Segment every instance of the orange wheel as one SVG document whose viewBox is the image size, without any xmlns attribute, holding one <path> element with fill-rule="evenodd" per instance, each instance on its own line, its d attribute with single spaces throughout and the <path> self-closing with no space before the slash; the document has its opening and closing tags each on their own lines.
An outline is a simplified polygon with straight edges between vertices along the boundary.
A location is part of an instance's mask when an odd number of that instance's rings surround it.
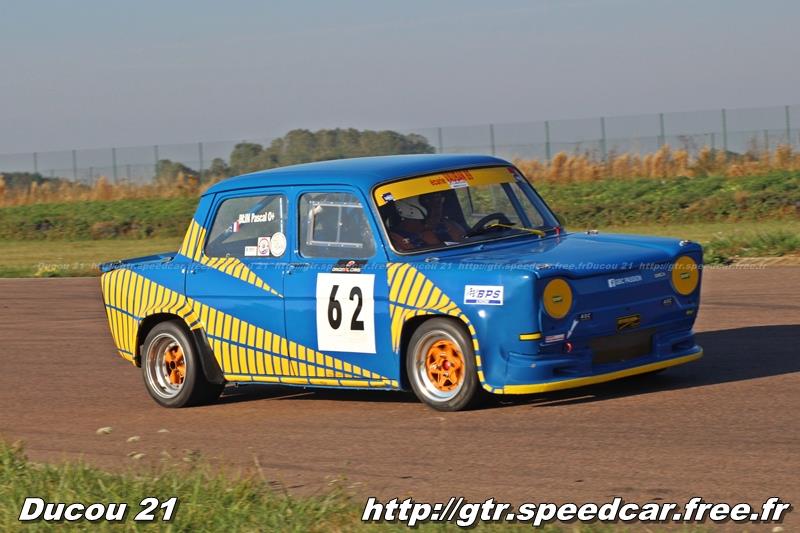
<svg viewBox="0 0 800 533">
<path fill-rule="evenodd" d="M 185 379 L 186 369 L 186 365 L 183 350 L 178 344 L 170 345 L 165 351 L 164 356 L 165 369 L 169 382 L 174 385 L 181 385 Z"/>
<path fill-rule="evenodd" d="M 481 390 L 476 367 L 472 339 L 462 324 L 450 318 L 438 317 L 427 320 L 418 327 L 410 338 L 405 356 L 406 373 L 411 386 L 418 398 L 435 409 L 445 411 L 457 411 L 471 406 L 478 397 Z"/>
<path fill-rule="evenodd" d="M 203 369 L 201 349 L 191 336 L 191 332 L 181 320 L 168 320 L 155 324 L 145 337 L 141 351 L 141 365 L 145 386 L 151 397 L 161 406 L 173 408 L 209 403 L 218 398 L 224 387 L 224 382 L 210 382 Z"/>
<path fill-rule="evenodd" d="M 433 386 L 441 392 L 448 392 L 456 389 L 463 380 L 465 367 L 462 353 L 455 342 L 448 338 L 442 337 L 433 341 L 427 352 L 425 365 L 428 378 Z"/>
<path fill-rule="evenodd" d="M 143 364 L 145 372 L 145 378 L 149 389 L 161 398 L 168 399 L 176 397 L 180 392 L 187 375 L 187 360 L 184 349 L 176 336 L 164 331 L 154 338 L 149 343 Z"/>
</svg>

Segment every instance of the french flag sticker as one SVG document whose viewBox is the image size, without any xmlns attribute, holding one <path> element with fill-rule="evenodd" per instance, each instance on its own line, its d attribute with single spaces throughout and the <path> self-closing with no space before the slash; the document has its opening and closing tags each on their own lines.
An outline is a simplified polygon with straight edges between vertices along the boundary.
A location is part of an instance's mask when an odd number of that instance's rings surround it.
<svg viewBox="0 0 800 533">
<path fill-rule="evenodd" d="M 232 227 L 232 232 L 236 233 L 237 232 L 240 230 L 240 222 L 237 220 L 238 221 L 234 221 Z"/>
</svg>

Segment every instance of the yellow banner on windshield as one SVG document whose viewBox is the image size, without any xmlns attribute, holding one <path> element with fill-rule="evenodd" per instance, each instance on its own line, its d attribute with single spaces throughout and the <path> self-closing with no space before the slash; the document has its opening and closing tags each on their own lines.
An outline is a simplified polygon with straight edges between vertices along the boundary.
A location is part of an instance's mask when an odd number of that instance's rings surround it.
<svg viewBox="0 0 800 533">
<path fill-rule="evenodd" d="M 383 185 L 375 189 L 374 195 L 377 206 L 382 206 L 389 202 L 434 192 L 460 188 L 513 182 L 515 178 L 514 170 L 510 167 L 490 167 L 447 172 L 403 180 Z"/>
</svg>

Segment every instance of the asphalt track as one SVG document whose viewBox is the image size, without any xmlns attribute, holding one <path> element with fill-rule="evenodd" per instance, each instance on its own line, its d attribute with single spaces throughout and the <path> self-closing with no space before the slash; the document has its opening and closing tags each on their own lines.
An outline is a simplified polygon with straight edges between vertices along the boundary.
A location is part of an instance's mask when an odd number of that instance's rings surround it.
<svg viewBox="0 0 800 533">
<path fill-rule="evenodd" d="M 258 469 L 275 485 L 301 494 L 322 491 L 332 482 L 343 483 L 358 495 L 403 496 L 443 500 L 453 495 L 511 501 L 605 501 L 615 496 L 638 502 L 660 500 L 681 502 L 696 494 L 710 501 L 759 503 L 772 495 L 800 505 L 800 267 L 774 267 L 758 270 L 706 270 L 697 333 L 706 355 L 702 360 L 658 374 L 574 390 L 499 401 L 479 411 L 443 414 L 428 409 L 406 393 L 318 391 L 281 387 L 245 387 L 228 391 L 217 405 L 179 410 L 162 409 L 147 397 L 139 371 L 114 354 L 96 279 L 46 279 L 0 280 L 0 434 L 6 440 L 22 439 L 32 460 L 82 459 L 112 469 L 136 464 L 130 452 L 146 453 L 139 463 L 157 463 L 165 451 L 175 458 L 198 453 L 215 464 Z M 790 514 L 786 524 L 800 524 L 800 510 Z M 112 427 L 111 434 L 97 434 L 99 427 Z"/>
</svg>

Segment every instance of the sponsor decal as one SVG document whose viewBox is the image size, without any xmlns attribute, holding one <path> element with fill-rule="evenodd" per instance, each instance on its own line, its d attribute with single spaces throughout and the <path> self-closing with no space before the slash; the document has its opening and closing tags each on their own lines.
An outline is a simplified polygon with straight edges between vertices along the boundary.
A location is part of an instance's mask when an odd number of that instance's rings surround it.
<svg viewBox="0 0 800 533">
<path fill-rule="evenodd" d="M 591 312 L 583 312 L 578 315 L 578 320 L 581 321 L 587 321 L 592 320 L 593 316 Z"/>
<path fill-rule="evenodd" d="M 258 237 L 257 246 L 257 256 L 270 256 L 270 237 L 264 236 Z"/>
<path fill-rule="evenodd" d="M 669 306 L 673 305 L 674 301 L 674 298 L 672 297 L 666 297 L 668 298 L 664 298 L 661 303 L 662 303 L 663 306 Z"/>
<path fill-rule="evenodd" d="M 262 214 L 254 213 L 243 213 L 238 215 L 237 221 L 239 224 L 258 223 L 270 222 L 274 221 L 275 217 L 275 213 L 271 211 Z"/>
<path fill-rule="evenodd" d="M 609 288 L 617 287 L 622 285 L 636 283 L 642 281 L 642 276 L 637 274 L 629 276 L 617 278 L 612 278 L 608 279 L 608 284 Z"/>
<path fill-rule="evenodd" d="M 332 266 L 331 272 L 338 273 L 360 273 L 367 261 L 363 260 L 348 260 L 340 260 Z"/>
<path fill-rule="evenodd" d="M 641 322 L 641 318 L 639 314 L 635 314 L 617 318 L 616 323 L 617 327 L 617 331 L 621 331 L 629 329 L 633 329 L 639 327 Z"/>
<path fill-rule="evenodd" d="M 287 242 L 285 235 L 281 232 L 277 232 L 272 235 L 270 243 L 271 251 L 272 255 L 276 257 L 280 257 L 285 253 Z"/>
<path fill-rule="evenodd" d="M 551 335 L 545 336 L 545 340 L 544 338 L 545 343 L 552 343 L 562 341 L 565 339 L 565 334 L 561 334 Z"/>
<path fill-rule="evenodd" d="M 460 188 L 469 186 L 468 182 L 474 179 L 473 175 L 467 170 L 460 170 L 458 171 L 448 172 L 429 179 L 429 184 L 435 187 L 447 184 L 451 188 Z"/>
<path fill-rule="evenodd" d="M 503 305 L 504 295 L 503 286 L 471 285 L 466 285 L 464 291 L 464 304 L 471 305 Z"/>
<path fill-rule="evenodd" d="M 381 197 L 385 202 L 394 202 L 395 200 L 394 196 L 389 192 L 385 192 Z"/>
<path fill-rule="evenodd" d="M 658 279 L 662 278 L 666 276 L 666 272 L 662 272 L 657 272 L 654 274 L 654 278 L 657 279 Z"/>
<path fill-rule="evenodd" d="M 258 246 L 245 246 L 244 249 L 244 256 L 249 257 L 258 256 Z"/>
<path fill-rule="evenodd" d="M 234 221 L 232 225 L 232 232 L 235 233 L 236 233 L 240 231 L 240 224 L 238 220 L 236 221 Z"/>
</svg>

